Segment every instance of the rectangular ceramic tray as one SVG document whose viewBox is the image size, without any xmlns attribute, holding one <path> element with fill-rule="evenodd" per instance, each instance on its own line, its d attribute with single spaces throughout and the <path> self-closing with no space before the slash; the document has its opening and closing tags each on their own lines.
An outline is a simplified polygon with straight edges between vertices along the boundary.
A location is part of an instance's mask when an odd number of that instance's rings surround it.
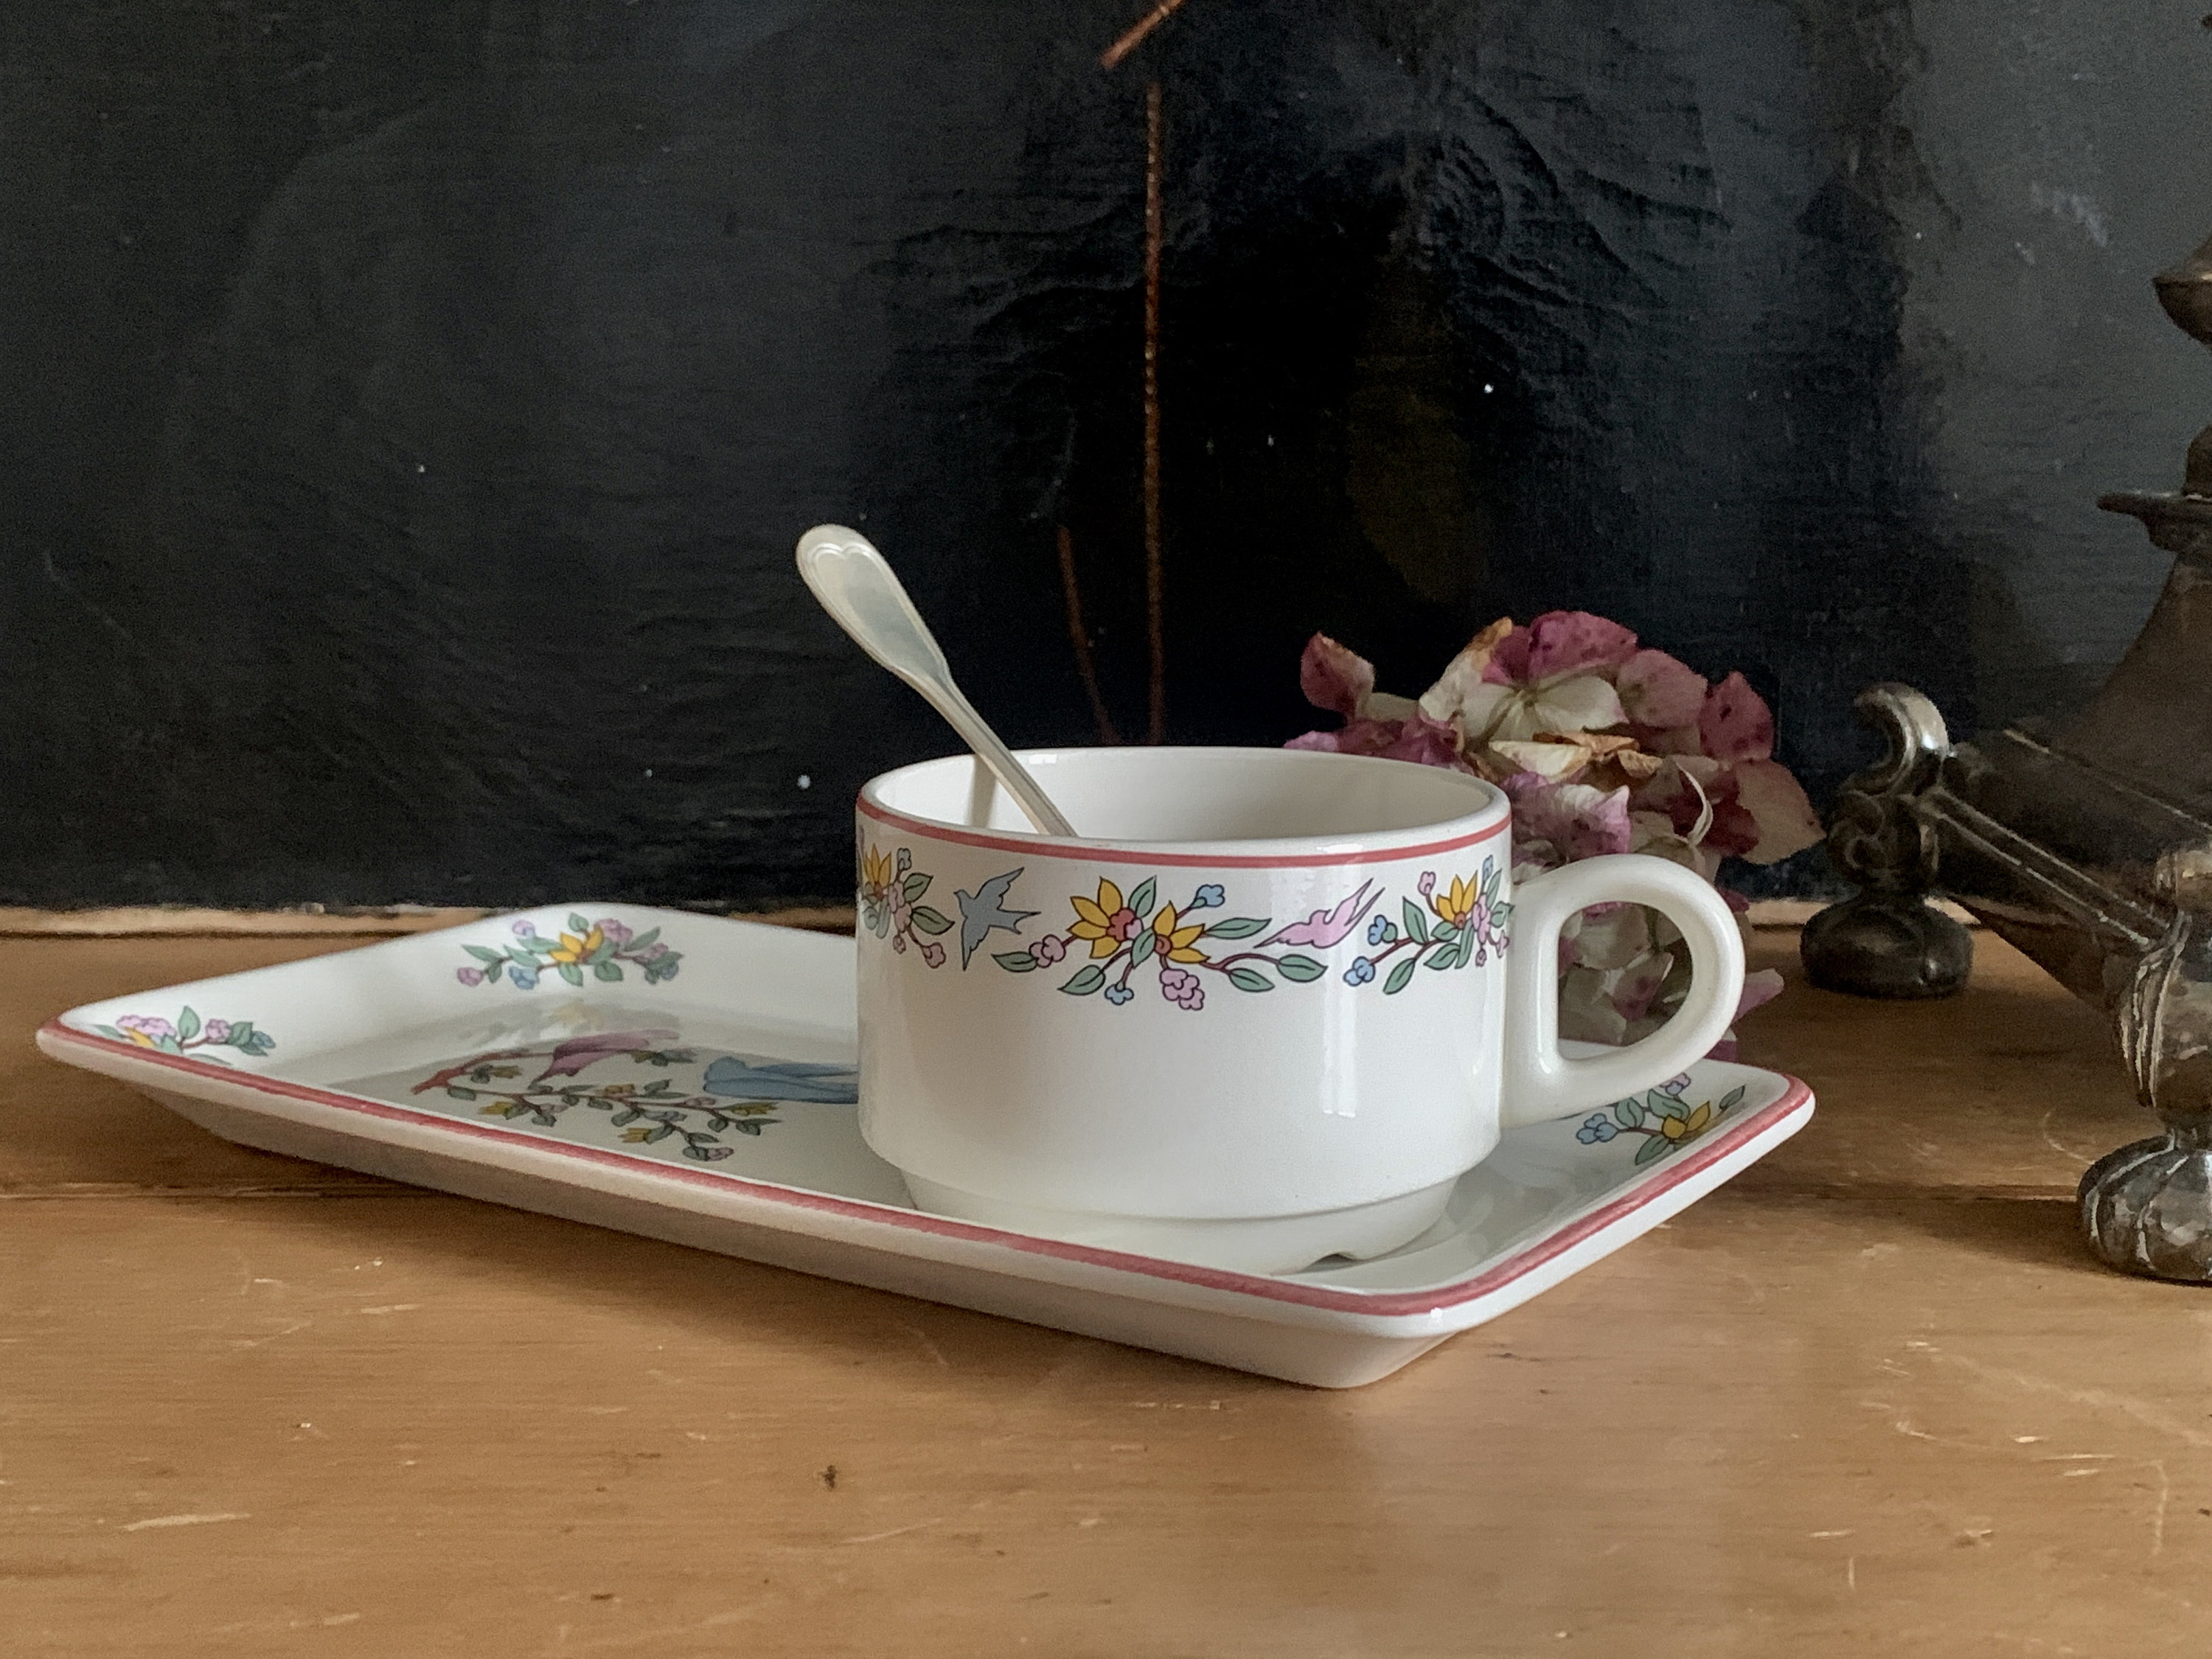
<svg viewBox="0 0 2212 1659">
<path fill-rule="evenodd" d="M 1386 1376 L 1456 1332 L 1486 1322 L 1627 1243 L 1747 1166 L 1802 1127 L 1814 1110 L 1810 1091 L 1793 1078 L 1738 1065 L 1702 1062 L 1681 1085 L 1586 1118 L 1513 1131 L 1459 1186 L 1445 1220 L 1393 1255 L 1274 1277 L 1243 1274 L 994 1230 L 915 1212 L 897 1172 L 869 1152 L 857 1130 L 853 943 L 848 939 L 626 904 L 562 906 L 86 1006 L 46 1024 L 38 1042 L 52 1058 L 120 1079 L 219 1135 L 251 1146 L 782 1267 L 1319 1386 L 1351 1387 Z"/>
</svg>

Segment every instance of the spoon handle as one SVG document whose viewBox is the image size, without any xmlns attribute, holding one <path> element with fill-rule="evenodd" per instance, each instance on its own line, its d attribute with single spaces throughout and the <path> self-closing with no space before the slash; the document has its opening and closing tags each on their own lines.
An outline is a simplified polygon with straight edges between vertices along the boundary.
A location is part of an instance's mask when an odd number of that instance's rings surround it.
<svg viewBox="0 0 2212 1659">
<path fill-rule="evenodd" d="M 796 558 L 800 575 L 823 608 L 873 659 L 917 691 L 958 733 L 1041 834 L 1074 839 L 1074 829 L 960 691 L 939 646 L 888 562 L 862 535 L 842 526 L 823 525 L 809 531 L 799 542 Z"/>
</svg>

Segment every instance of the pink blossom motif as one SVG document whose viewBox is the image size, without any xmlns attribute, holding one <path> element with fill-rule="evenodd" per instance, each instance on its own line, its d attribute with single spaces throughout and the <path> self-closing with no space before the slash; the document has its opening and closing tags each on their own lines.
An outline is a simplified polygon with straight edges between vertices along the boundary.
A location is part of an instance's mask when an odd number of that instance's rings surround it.
<svg viewBox="0 0 2212 1659">
<path fill-rule="evenodd" d="M 201 1036 L 206 1043 L 216 1045 L 227 1045 L 232 1037 L 232 1025 L 227 1019 L 213 1018 L 204 1022 Z"/>
<path fill-rule="evenodd" d="M 1304 921 L 1286 926 L 1260 943 L 1259 949 L 1280 943 L 1326 950 L 1333 947 L 1354 931 L 1381 894 L 1371 879 L 1329 909 L 1314 911 Z"/>
<path fill-rule="evenodd" d="M 1048 967 L 1057 963 L 1065 957 L 1067 945 L 1060 936 L 1048 935 L 1031 942 L 1028 953 L 1039 967 Z"/>
<path fill-rule="evenodd" d="M 612 942 L 617 948 L 628 945 L 634 936 L 634 931 L 623 923 L 614 919 L 601 919 L 596 925 L 604 938 Z"/>
<path fill-rule="evenodd" d="M 1204 989 L 1197 975 L 1182 968 L 1170 965 L 1163 968 L 1160 974 L 1160 985 L 1163 994 L 1168 1000 L 1186 1010 L 1195 1011 L 1204 1006 Z"/>
<path fill-rule="evenodd" d="M 945 950 L 942 945 L 933 942 L 921 944 L 920 952 L 926 963 L 933 969 L 942 965 L 945 959 Z"/>
<path fill-rule="evenodd" d="M 1417 886 L 1424 898 L 1432 897 L 1434 892 L 1436 878 L 1433 872 L 1424 871 L 1419 879 Z"/>
<path fill-rule="evenodd" d="M 476 967 L 465 966 L 456 969 L 456 978 L 461 984 L 472 987 L 481 985 L 483 978 L 483 972 Z"/>
<path fill-rule="evenodd" d="M 895 933 L 890 937 L 891 948 L 897 953 L 904 953 L 908 948 L 908 933 L 902 931 Z"/>
<path fill-rule="evenodd" d="M 1133 937 L 1139 930 L 1141 920 L 1133 910 L 1125 906 L 1112 912 L 1105 926 L 1105 936 L 1120 942 L 1126 942 Z"/>
<path fill-rule="evenodd" d="M 163 1039 L 174 1039 L 177 1036 L 176 1027 L 170 1021 L 163 1018 L 141 1015 L 125 1015 L 118 1018 L 114 1024 L 124 1031 L 136 1034 L 157 1042 Z"/>
</svg>

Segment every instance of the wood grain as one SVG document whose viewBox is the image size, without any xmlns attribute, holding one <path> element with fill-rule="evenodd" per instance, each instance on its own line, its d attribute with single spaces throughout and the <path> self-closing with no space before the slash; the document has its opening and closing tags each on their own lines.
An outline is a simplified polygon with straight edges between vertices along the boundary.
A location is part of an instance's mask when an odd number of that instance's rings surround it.
<svg viewBox="0 0 2212 1659">
<path fill-rule="evenodd" d="M 11 1654 L 90 1654 L 1372 1656 L 2201 1654 L 2212 1638 L 2197 1581 L 2212 1551 L 2212 1449 L 2201 1297 L 2089 1266 L 2063 1200 L 2082 1157 L 2138 1128 L 2095 1023 L 1990 939 L 1972 990 L 1948 1006 L 1869 1006 L 1794 989 L 1751 1024 L 1754 1057 L 1787 1062 L 1822 1092 L 1821 1117 L 1788 1151 L 1630 1249 L 1370 1389 L 1330 1395 L 226 1148 L 110 1083 L 54 1067 L 27 1049 L 34 1020 L 88 996 L 313 952 L 327 940 L 14 941 L 0 946 L 0 1018 L 13 1035 L 0 1100 L 0 1590 Z"/>
</svg>

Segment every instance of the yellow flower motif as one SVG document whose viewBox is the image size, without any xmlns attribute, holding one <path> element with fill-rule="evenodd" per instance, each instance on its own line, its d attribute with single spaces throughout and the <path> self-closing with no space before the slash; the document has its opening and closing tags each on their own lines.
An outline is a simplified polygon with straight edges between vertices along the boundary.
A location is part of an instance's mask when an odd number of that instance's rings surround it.
<svg viewBox="0 0 2212 1659">
<path fill-rule="evenodd" d="M 1123 894 L 1113 882 L 1101 878 L 1096 901 L 1073 895 L 1070 900 L 1078 919 L 1070 930 L 1076 938 L 1089 941 L 1093 959 L 1112 957 L 1133 929 L 1133 916 L 1127 909 Z"/>
<path fill-rule="evenodd" d="M 585 938 L 580 939 L 566 932 L 561 934 L 559 946 L 550 952 L 549 961 L 556 964 L 580 964 L 605 943 L 602 930 L 595 926 Z"/>
<path fill-rule="evenodd" d="M 1449 891 L 1431 894 L 1430 903 L 1434 912 L 1446 923 L 1454 926 L 1463 925 L 1473 914 L 1480 894 L 1480 886 L 1470 886 L 1463 878 L 1454 876 Z"/>
<path fill-rule="evenodd" d="M 1686 1118 L 1669 1115 L 1661 1117 L 1658 1126 L 1661 1133 L 1668 1141 L 1680 1144 L 1700 1133 L 1713 1121 L 1714 1114 L 1712 1105 L 1709 1102 L 1701 1104 L 1690 1112 Z"/>
<path fill-rule="evenodd" d="M 863 856 L 862 884 L 865 888 L 877 891 L 887 890 L 894 874 L 894 863 L 891 854 L 867 847 Z"/>
<path fill-rule="evenodd" d="M 1202 953 L 1194 946 L 1205 930 L 1203 924 L 1176 927 L 1177 915 L 1172 904 L 1163 904 L 1153 919 L 1152 928 L 1156 942 L 1156 952 L 1163 960 L 1181 963 L 1194 963 L 1206 960 Z"/>
</svg>

